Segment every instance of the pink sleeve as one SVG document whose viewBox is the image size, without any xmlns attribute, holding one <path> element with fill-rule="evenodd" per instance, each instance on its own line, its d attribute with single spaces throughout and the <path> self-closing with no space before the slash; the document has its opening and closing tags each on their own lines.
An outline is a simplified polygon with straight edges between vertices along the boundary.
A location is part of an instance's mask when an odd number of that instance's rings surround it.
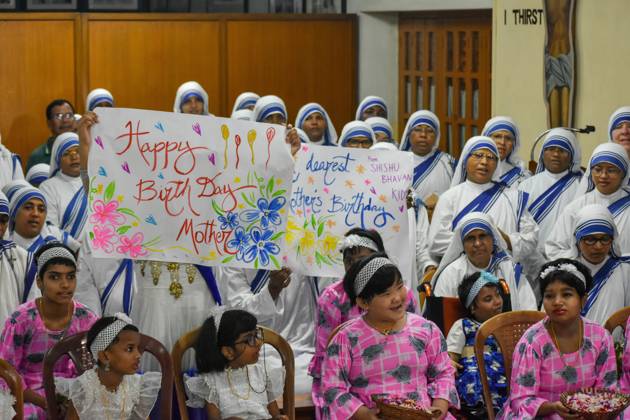
<svg viewBox="0 0 630 420">
<path fill-rule="evenodd" d="M 322 375 L 322 393 L 325 405 L 324 416 L 326 419 L 337 420 L 343 420 L 351 418 L 358 409 L 364 404 L 361 400 L 350 392 L 351 386 L 349 374 L 353 361 L 350 350 L 351 346 L 345 334 L 341 333 L 335 336 L 330 344 L 327 348 L 327 353 L 323 362 Z M 361 363 L 361 360 L 356 360 L 355 363 Z"/>
<path fill-rule="evenodd" d="M 597 376 L 595 387 L 606 388 L 617 388 L 617 370 L 616 355 L 614 347 L 614 342 L 611 334 L 604 330 L 605 335 L 604 336 L 599 344 L 599 350 L 595 364 L 595 369 Z M 625 377 L 625 372 L 623 374 Z"/>
<path fill-rule="evenodd" d="M 624 394 L 630 392 L 630 348 L 627 346 L 630 341 L 630 319 L 629 317 L 625 327 L 624 346 L 624 351 L 622 357 L 622 371 L 621 378 L 619 383 L 620 389 Z"/>
<path fill-rule="evenodd" d="M 308 372 L 310 376 L 317 378 L 321 377 L 322 364 L 325 355 L 329 337 L 331 333 L 341 322 L 341 314 L 338 308 L 333 304 L 332 300 L 334 297 L 332 294 L 325 291 L 318 300 L 318 305 L 315 329 L 315 352 L 312 360 L 309 365 Z"/>
<path fill-rule="evenodd" d="M 0 337 L 0 358 L 5 360 L 15 368 L 20 373 L 21 364 L 24 357 L 24 350 L 23 341 L 25 336 L 23 329 L 24 323 L 19 321 L 20 314 L 16 314 L 14 313 L 6 320 L 4 328 Z"/>
<path fill-rule="evenodd" d="M 417 295 L 413 289 L 409 289 L 408 292 L 408 299 L 406 311 L 410 313 L 420 314 L 418 308 L 419 307 L 417 299 Z"/>
<path fill-rule="evenodd" d="M 443 399 L 449 402 L 450 407 L 459 408 L 459 400 L 455 384 L 455 370 L 448 355 L 446 341 L 438 328 L 434 326 L 430 337 L 426 347 L 426 355 L 429 366 L 427 370 L 428 394 L 432 399 Z"/>
<path fill-rule="evenodd" d="M 539 397 L 541 357 L 533 347 L 526 339 L 527 331 L 517 345 L 514 352 L 511 378 L 510 385 L 510 396 L 503 409 L 506 415 L 500 418 L 511 418 L 527 420 L 536 418 L 536 415 L 541 405 L 548 400 Z"/>
</svg>

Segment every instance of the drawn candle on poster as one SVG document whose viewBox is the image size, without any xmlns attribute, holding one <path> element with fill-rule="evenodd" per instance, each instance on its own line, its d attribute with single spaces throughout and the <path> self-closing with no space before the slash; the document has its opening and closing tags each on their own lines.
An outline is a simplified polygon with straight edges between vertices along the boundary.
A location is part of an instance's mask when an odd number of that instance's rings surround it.
<svg viewBox="0 0 630 420">
<path fill-rule="evenodd" d="M 284 240 L 293 168 L 293 164 L 282 127 L 220 118 L 139 110 L 98 108 L 99 123 L 92 128 L 93 143 L 89 157 L 90 188 L 88 201 L 91 212 L 87 226 L 88 238 L 95 256 L 183 262 L 208 265 L 222 264 L 242 267 L 275 269 L 281 266 L 284 253 Z M 248 139 L 249 147 L 242 147 L 243 139 Z"/>
<path fill-rule="evenodd" d="M 349 229 L 357 227 L 376 230 L 381 234 L 387 251 L 398 264 L 406 278 L 405 267 L 410 267 L 413 260 L 409 236 L 409 222 L 406 204 L 406 196 L 412 181 L 413 158 L 409 153 L 342 148 L 311 145 L 303 145 L 296 162 L 290 206 L 290 213 L 287 229 L 288 258 L 290 266 L 301 273 L 318 276 L 342 276 L 344 272 L 339 243 Z"/>
</svg>

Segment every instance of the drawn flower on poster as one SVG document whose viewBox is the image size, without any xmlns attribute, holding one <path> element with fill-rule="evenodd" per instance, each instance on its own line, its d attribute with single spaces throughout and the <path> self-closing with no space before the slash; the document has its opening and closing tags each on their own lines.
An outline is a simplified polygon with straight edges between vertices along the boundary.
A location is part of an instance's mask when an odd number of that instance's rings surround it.
<svg viewBox="0 0 630 420">
<path fill-rule="evenodd" d="M 310 256 L 315 256 L 307 260 L 310 265 L 315 264 L 319 267 L 325 266 L 333 266 L 342 263 L 342 259 L 341 255 L 337 250 L 337 244 L 343 238 L 326 231 L 326 227 L 331 225 L 331 218 L 334 216 L 324 216 L 317 218 L 312 213 L 310 218 L 305 218 L 304 222 L 300 224 L 299 219 L 293 216 L 288 218 L 286 239 L 288 244 L 294 249 L 297 257 Z"/>
</svg>

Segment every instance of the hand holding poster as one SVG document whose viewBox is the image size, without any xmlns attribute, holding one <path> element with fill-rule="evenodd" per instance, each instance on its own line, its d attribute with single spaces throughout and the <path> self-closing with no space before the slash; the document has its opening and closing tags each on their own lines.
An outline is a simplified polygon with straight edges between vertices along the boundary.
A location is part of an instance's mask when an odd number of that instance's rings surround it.
<svg viewBox="0 0 630 420">
<path fill-rule="evenodd" d="M 313 145 L 303 145 L 296 161 L 286 239 L 288 244 L 290 266 L 302 274 L 321 276 L 342 276 L 344 272 L 342 256 L 339 250 L 339 243 L 347 231 L 356 227 L 377 230 L 383 238 L 387 253 L 396 260 L 404 277 L 414 258 L 410 242 L 408 214 L 406 204 L 406 197 L 412 181 L 413 159 L 409 153 L 329 147 Z"/>
<path fill-rule="evenodd" d="M 293 165 L 282 127 L 213 117 L 138 110 L 97 108 L 99 123 L 92 128 L 92 143 L 89 158 L 90 189 L 88 199 L 91 213 L 86 228 L 90 245 L 96 256 L 101 257 L 172 261 L 209 265 L 225 264 L 233 266 L 278 269 L 284 254 L 284 239 Z"/>
</svg>

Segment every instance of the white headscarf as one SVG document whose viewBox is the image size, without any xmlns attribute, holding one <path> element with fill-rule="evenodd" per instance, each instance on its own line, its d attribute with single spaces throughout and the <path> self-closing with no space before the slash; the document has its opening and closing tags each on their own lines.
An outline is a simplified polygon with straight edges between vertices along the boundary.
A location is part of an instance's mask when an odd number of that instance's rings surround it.
<svg viewBox="0 0 630 420">
<path fill-rule="evenodd" d="M 471 154 L 477 150 L 482 149 L 489 149 L 499 159 L 499 153 L 496 144 L 491 138 L 483 136 L 474 136 L 466 142 L 462 151 L 451 182 L 451 187 L 458 185 L 466 180 L 467 177 L 466 168 L 467 161 Z M 500 176 L 499 172 L 496 168 L 491 179 L 495 181 L 499 182 Z"/>
<path fill-rule="evenodd" d="M 581 172 L 581 151 L 579 145 L 573 132 L 562 128 L 554 128 L 546 134 L 542 147 L 540 151 L 536 173 L 544 172 L 545 168 L 543 158 L 544 150 L 549 147 L 559 147 L 569 152 L 571 161 L 569 168 L 569 172 Z"/>
<path fill-rule="evenodd" d="M 610 234 L 613 238 L 613 242 L 611 248 L 611 254 L 616 257 L 621 256 L 621 246 L 620 248 L 617 226 L 612 215 L 608 209 L 601 204 L 591 204 L 581 208 L 577 213 L 572 230 L 573 234 L 573 239 L 571 242 L 571 258 L 577 258 L 579 255 L 578 242 L 581 237 L 594 234 Z"/>
<path fill-rule="evenodd" d="M 508 250 L 507 244 L 497 228 L 491 216 L 485 213 L 479 212 L 470 212 L 460 220 L 454 231 L 451 241 L 443 257 L 433 278 L 438 279 L 439 274 L 449 265 L 460 257 L 464 253 L 463 240 L 471 231 L 478 229 L 488 232 L 493 238 L 494 245 L 493 254 L 494 258 L 506 258 L 503 254 L 507 254 Z"/>
<path fill-rule="evenodd" d="M 256 102 L 261 97 L 257 94 L 252 92 L 242 92 L 236 99 L 233 106 L 232 113 L 233 115 L 236 111 L 243 110 L 247 110 L 247 107 L 251 106 L 255 106 Z"/>
<path fill-rule="evenodd" d="M 397 151 L 399 150 L 397 146 L 393 143 L 388 142 L 384 141 L 379 141 L 381 142 L 377 142 L 370 147 L 370 150 L 380 150 Z"/>
<path fill-rule="evenodd" d="M 253 119 L 253 111 L 248 109 L 242 109 L 235 111 L 231 114 L 230 118 L 233 119 L 247 121 L 252 121 Z"/>
<path fill-rule="evenodd" d="M 612 132 L 617 126 L 623 122 L 630 122 L 630 106 L 622 106 L 613 112 L 609 120 L 608 129 L 608 138 L 611 143 L 613 140 L 612 136 Z"/>
<path fill-rule="evenodd" d="M 378 106 L 385 111 L 385 117 L 389 116 L 388 115 L 388 109 L 385 101 L 383 98 L 376 96 L 366 96 L 361 102 L 357 108 L 355 116 L 355 120 L 362 120 L 362 115 L 365 110 L 369 108 L 374 106 Z"/>
<path fill-rule="evenodd" d="M 79 139 L 77 134 L 72 132 L 67 132 L 61 134 L 57 136 L 53 143 L 51 155 L 51 161 L 50 165 L 49 178 L 51 178 L 57 174 L 60 170 L 60 164 L 63 154 L 68 150 L 73 147 L 79 147 Z"/>
<path fill-rule="evenodd" d="M 97 104 L 104 102 L 109 103 L 113 108 L 114 104 L 114 99 L 112 94 L 107 90 L 102 88 L 98 88 L 91 91 L 88 95 L 86 99 L 86 111 L 93 111 Z"/>
<path fill-rule="evenodd" d="M 189 81 L 184 83 L 178 88 L 175 99 L 173 108 L 173 112 L 178 113 L 182 113 L 181 107 L 186 101 L 190 96 L 196 96 L 200 98 L 203 102 L 203 115 L 209 115 L 208 106 L 208 94 L 198 82 L 193 81 Z"/>
<path fill-rule="evenodd" d="M 49 178 L 50 170 L 50 165 L 44 163 L 40 163 L 32 166 L 28 171 L 25 178 L 30 184 L 36 187 L 44 181 Z"/>
<path fill-rule="evenodd" d="M 26 186 L 23 186 L 15 191 L 9 199 L 9 230 L 12 234 L 15 228 L 15 220 L 18 210 L 28 201 L 32 199 L 40 199 L 47 208 L 47 202 L 40 190 L 29 185 Z"/>
<path fill-rule="evenodd" d="M 288 122 L 286 107 L 284 101 L 280 97 L 273 95 L 267 95 L 258 99 L 253 112 L 253 121 L 258 122 L 262 122 L 268 117 L 275 114 L 282 114 Z"/>
<path fill-rule="evenodd" d="M 376 135 L 377 132 L 381 132 L 386 135 L 388 139 L 395 141 L 392 127 L 388 120 L 384 118 L 380 117 L 370 117 L 364 121 L 369 124 Z"/>
<path fill-rule="evenodd" d="M 518 153 L 520 146 L 520 134 L 517 126 L 515 122 L 511 117 L 505 116 L 496 116 L 487 121 L 482 132 L 483 136 L 491 137 L 493 133 L 504 130 L 510 132 L 514 138 L 513 150 L 507 155 L 505 160 L 512 165 L 525 168 L 524 162 L 518 157 Z"/>
<path fill-rule="evenodd" d="M 295 122 L 295 127 L 303 129 L 303 126 L 307 118 L 314 113 L 320 113 L 326 121 L 327 126 L 323 136 L 323 145 L 337 145 L 337 132 L 326 110 L 319 103 L 308 103 L 300 108 L 297 114 Z"/>
<path fill-rule="evenodd" d="M 419 110 L 412 114 L 407 122 L 400 144 L 400 150 L 409 151 L 411 146 L 410 141 L 410 135 L 413 129 L 418 126 L 425 125 L 433 129 L 435 133 L 435 140 L 431 152 L 434 152 L 439 147 L 440 133 L 440 123 L 438 117 L 432 112 L 428 110 Z"/>
<path fill-rule="evenodd" d="M 576 197 L 593 190 L 595 186 L 591 176 L 592 167 L 600 163 L 609 163 L 616 166 L 626 173 L 620 187 L 628 186 L 628 180 L 630 176 L 630 161 L 624 147 L 616 143 L 609 142 L 598 145 L 594 150 L 592 154 L 585 174 L 582 178 L 577 190 Z"/>
<path fill-rule="evenodd" d="M 22 188 L 27 187 L 32 187 L 25 179 L 21 179 L 11 181 L 3 186 L 2 191 L 6 196 L 10 203 L 13 196 L 16 192 Z"/>
<path fill-rule="evenodd" d="M 348 123 L 344 126 L 339 139 L 339 145 L 345 147 L 349 139 L 355 137 L 363 136 L 371 139 L 373 144 L 377 143 L 376 142 L 375 136 L 370 125 L 363 121 L 356 120 Z"/>
</svg>

